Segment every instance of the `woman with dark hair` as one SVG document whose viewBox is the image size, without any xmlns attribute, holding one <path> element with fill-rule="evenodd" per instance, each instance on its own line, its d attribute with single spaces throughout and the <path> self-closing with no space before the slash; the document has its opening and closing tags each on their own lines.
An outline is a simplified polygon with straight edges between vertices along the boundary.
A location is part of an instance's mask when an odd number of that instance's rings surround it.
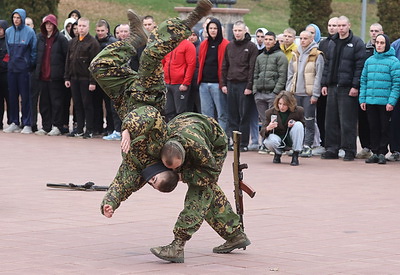
<svg viewBox="0 0 400 275">
<path fill-rule="evenodd" d="M 388 36 L 384 34 L 379 34 L 376 38 L 374 55 L 367 59 L 364 65 L 360 81 L 361 83 L 359 101 L 361 109 L 367 112 L 367 116 L 369 124 L 371 148 L 373 155 L 364 162 L 371 163 L 386 164 L 385 156 L 388 152 L 389 136 L 389 128 L 391 112 L 396 104 L 399 97 L 400 85 L 400 61 L 396 58 L 394 48 L 390 46 L 390 41 Z"/>
<path fill-rule="evenodd" d="M 274 101 L 273 107 L 266 111 L 266 121 L 261 130 L 260 133 L 264 140 L 263 143 L 269 150 L 275 152 L 273 163 L 281 163 L 281 154 L 286 150 L 293 149 L 292 161 L 291 161 L 290 165 L 295 166 L 299 165 L 298 156 L 302 149 L 304 137 L 304 126 L 305 122 L 304 117 L 304 109 L 296 104 L 296 100 L 294 96 L 291 92 L 283 91 L 277 95 Z"/>
</svg>

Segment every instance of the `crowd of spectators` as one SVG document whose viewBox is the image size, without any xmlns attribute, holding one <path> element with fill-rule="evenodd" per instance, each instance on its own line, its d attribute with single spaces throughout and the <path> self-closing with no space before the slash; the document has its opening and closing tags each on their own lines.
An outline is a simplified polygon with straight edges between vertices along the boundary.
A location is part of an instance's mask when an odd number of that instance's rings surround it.
<svg viewBox="0 0 400 275">
<path fill-rule="evenodd" d="M 167 121 L 184 112 L 200 112 L 217 120 L 230 138 L 234 130 L 242 132 L 240 151 L 256 150 L 261 154 L 274 153 L 274 163 L 280 163 L 280 156 L 284 153 L 293 154 L 292 165 L 299 165 L 298 157 L 309 157 L 320 154 L 322 159 L 337 159 L 341 156 L 345 162 L 357 158 L 366 159 L 366 163 L 384 164 L 387 160 L 400 161 L 400 106 L 398 102 L 400 83 L 400 39 L 391 44 L 380 23 L 370 25 L 370 39 L 366 44 L 352 32 L 350 20 L 344 16 L 330 18 L 327 27 L 328 37 L 322 39 L 320 28 L 314 24 L 308 24 L 299 35 L 299 44 L 295 43 L 296 31 L 290 27 L 278 34 L 264 27 L 257 28 L 253 40 L 245 23 L 239 20 L 232 25 L 233 38 L 231 42 L 224 38 L 223 24 L 215 17 L 206 18 L 201 29 L 193 29 L 191 37 L 183 42 L 163 59 L 164 79 L 167 85 L 167 98 L 164 114 Z M 0 127 L 6 133 L 14 133 L 91 138 L 100 136 L 105 140 L 121 140 L 121 119 L 115 110 L 114 103 L 94 80 L 88 70 L 91 60 L 109 44 L 129 37 L 129 25 L 123 22 L 112 29 L 106 19 L 97 20 L 95 37 L 89 34 L 89 21 L 77 10 L 72 10 L 59 31 L 57 17 L 50 14 L 42 19 L 39 33 L 35 34 L 33 21 L 27 15 L 24 9 L 16 9 L 11 16 L 11 25 L 5 20 L 0 20 Z M 144 30 L 148 34 L 157 28 L 156 20 L 148 14 L 142 21 Z M 137 49 L 137 56 L 132 57 L 129 63 L 130 68 L 137 71 L 139 57 L 144 48 Z M 362 149 L 357 152 L 357 136 Z M 38 125 L 38 109 L 42 122 Z"/>
</svg>

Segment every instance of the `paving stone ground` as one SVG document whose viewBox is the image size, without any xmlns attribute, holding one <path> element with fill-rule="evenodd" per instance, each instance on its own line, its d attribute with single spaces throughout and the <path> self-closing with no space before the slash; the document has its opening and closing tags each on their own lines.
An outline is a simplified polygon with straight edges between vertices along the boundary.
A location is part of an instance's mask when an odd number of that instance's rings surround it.
<svg viewBox="0 0 400 275">
<path fill-rule="evenodd" d="M 83 140 L 63 136 L 55 137 L 15 134 L 7 134 L 0 132 L 0 151 L 2 155 L 0 163 L 1 186 L 0 197 L 0 274 L 231 274 L 400 274 L 400 189 L 399 174 L 400 162 L 385 165 L 365 164 L 363 160 L 348 162 L 340 160 L 322 160 L 317 156 L 307 159 L 300 159 L 300 167 L 290 167 L 290 157 L 282 156 L 283 164 L 272 164 L 272 155 L 261 155 L 256 152 L 242 153 L 242 162 L 248 163 L 249 169 L 245 171 L 245 181 L 253 186 L 257 192 L 255 199 L 245 198 L 245 230 L 252 242 L 248 249 L 221 255 L 212 253 L 212 248 L 222 243 L 222 239 L 205 223 L 187 244 L 185 251 L 185 264 L 173 264 L 162 261 L 151 254 L 149 248 L 170 243 L 173 237 L 172 230 L 177 216 L 183 206 L 186 187 L 183 183 L 171 194 L 162 194 L 147 186 L 133 195 L 121 205 L 111 220 L 101 215 L 99 208 L 104 192 L 67 191 L 47 188 L 46 183 L 71 182 L 81 184 L 91 180 L 98 185 L 108 185 L 113 179 L 121 160 L 118 143 L 98 139 Z M 233 152 L 229 152 L 219 183 L 233 204 L 231 163 Z"/>
</svg>

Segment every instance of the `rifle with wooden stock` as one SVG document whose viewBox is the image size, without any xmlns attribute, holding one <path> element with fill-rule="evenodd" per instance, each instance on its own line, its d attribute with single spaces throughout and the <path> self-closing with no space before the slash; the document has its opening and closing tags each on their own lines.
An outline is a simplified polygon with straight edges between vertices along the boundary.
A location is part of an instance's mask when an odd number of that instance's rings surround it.
<svg viewBox="0 0 400 275">
<path fill-rule="evenodd" d="M 247 169 L 248 165 L 245 163 L 240 164 L 240 152 L 241 132 L 237 131 L 233 131 L 233 140 L 234 156 L 233 167 L 234 189 L 236 209 L 237 213 L 240 217 L 240 221 L 242 230 L 244 230 L 243 216 L 244 212 L 243 199 L 243 191 L 249 195 L 252 199 L 256 193 L 250 186 L 243 182 L 243 169 Z"/>
</svg>

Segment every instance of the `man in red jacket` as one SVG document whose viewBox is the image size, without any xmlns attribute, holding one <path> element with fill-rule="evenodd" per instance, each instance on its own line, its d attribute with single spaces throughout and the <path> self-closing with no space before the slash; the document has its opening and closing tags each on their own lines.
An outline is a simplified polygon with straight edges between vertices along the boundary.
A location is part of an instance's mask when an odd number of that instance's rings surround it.
<svg viewBox="0 0 400 275">
<path fill-rule="evenodd" d="M 196 66 L 196 50 L 194 44 L 187 40 L 183 40 L 178 47 L 168 54 L 162 61 L 164 72 L 165 83 L 167 84 L 167 94 L 165 112 L 166 120 L 169 121 L 177 115 L 186 111 L 187 111 L 188 97 L 193 76 Z"/>
</svg>

